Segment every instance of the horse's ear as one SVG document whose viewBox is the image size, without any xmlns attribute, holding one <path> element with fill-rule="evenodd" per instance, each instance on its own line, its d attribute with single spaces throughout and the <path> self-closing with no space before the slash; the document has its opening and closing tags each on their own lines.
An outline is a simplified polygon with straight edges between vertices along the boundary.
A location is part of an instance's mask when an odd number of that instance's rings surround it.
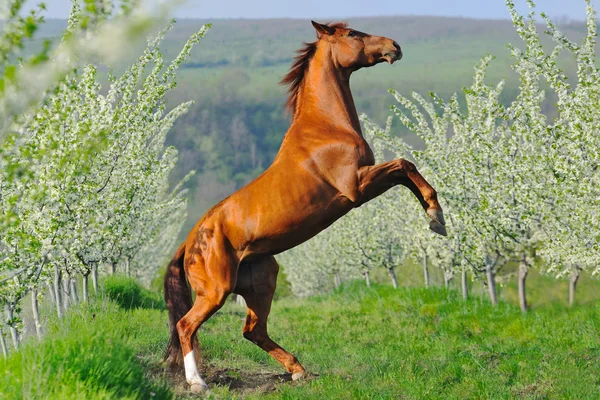
<svg viewBox="0 0 600 400">
<path fill-rule="evenodd" d="M 313 26 L 319 34 L 320 35 L 333 35 L 335 32 L 335 28 L 329 27 L 328 25 L 320 24 L 314 21 L 311 21 L 311 22 Z"/>
</svg>

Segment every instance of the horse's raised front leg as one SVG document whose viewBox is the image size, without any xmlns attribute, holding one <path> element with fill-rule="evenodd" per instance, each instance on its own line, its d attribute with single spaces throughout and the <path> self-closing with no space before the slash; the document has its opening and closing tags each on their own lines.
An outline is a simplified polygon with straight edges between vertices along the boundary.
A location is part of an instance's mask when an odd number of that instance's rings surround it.
<svg viewBox="0 0 600 400">
<path fill-rule="evenodd" d="M 244 297 L 248 309 L 245 323 L 243 329 L 243 336 L 260 347 L 285 367 L 287 371 L 292 374 L 292 380 L 296 381 L 304 376 L 305 370 L 296 357 L 285 350 L 270 338 L 267 332 L 267 319 L 270 312 L 272 300 L 274 295 L 279 267 L 273 256 L 265 256 L 258 259 L 240 264 L 238 275 L 238 285 L 234 291 Z"/>
<path fill-rule="evenodd" d="M 443 215 L 442 209 L 437 199 L 437 193 L 433 187 L 428 183 L 418 171 L 414 164 L 404 159 L 397 159 L 392 161 L 377 165 L 361 167 L 358 173 L 358 185 L 359 197 L 357 205 L 361 205 L 385 192 L 392 187 L 399 184 L 405 186 L 412 191 L 419 201 L 429 217 L 431 218 L 430 229 L 437 233 L 446 236 L 445 221 Z"/>
</svg>

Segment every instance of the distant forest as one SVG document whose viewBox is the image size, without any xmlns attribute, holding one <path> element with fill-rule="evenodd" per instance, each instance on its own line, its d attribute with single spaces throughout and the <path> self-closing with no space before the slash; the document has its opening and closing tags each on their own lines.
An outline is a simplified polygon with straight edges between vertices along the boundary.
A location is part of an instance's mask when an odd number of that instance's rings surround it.
<svg viewBox="0 0 600 400">
<path fill-rule="evenodd" d="M 278 84 L 290 65 L 296 51 L 303 43 L 316 40 L 309 20 L 278 19 L 274 20 L 179 20 L 161 48 L 166 59 L 173 58 L 190 35 L 206 22 L 212 22 L 213 27 L 183 66 L 178 78 L 178 86 L 169 100 L 174 105 L 189 100 L 196 101 L 189 113 L 180 119 L 169 134 L 168 142 L 180 151 L 180 159 L 173 177 L 174 182 L 193 169 L 197 173 L 188 184 L 190 190 L 188 221 L 182 235 L 186 233 L 208 208 L 261 173 L 273 160 L 289 124 L 283 105 L 286 97 L 286 88 Z M 399 16 L 387 17 L 352 18 L 347 21 L 354 29 L 395 39 L 403 48 L 404 58 L 393 66 L 381 65 L 355 73 L 351 81 L 358 112 L 363 112 L 383 124 L 393 100 L 386 90 L 392 88 L 408 95 L 415 90 L 423 95 L 433 91 L 446 98 L 462 90 L 472 79 L 473 68 L 482 56 L 489 54 L 496 56 L 489 74 L 491 84 L 505 78 L 507 82 L 503 97 L 507 103 L 515 94 L 518 83 L 510 68 L 511 59 L 506 43 L 522 45 L 509 20 L 478 20 L 459 18 Z M 585 27 L 582 23 L 562 21 L 561 28 L 573 39 L 579 40 L 584 35 Z M 65 27 L 65 21 L 50 20 L 40 35 L 51 37 Z M 573 70 L 574 60 L 563 60 L 566 71 Z M 399 135 L 408 134 L 401 126 L 395 126 Z M 407 137 L 407 141 L 417 144 L 415 137 Z"/>
</svg>

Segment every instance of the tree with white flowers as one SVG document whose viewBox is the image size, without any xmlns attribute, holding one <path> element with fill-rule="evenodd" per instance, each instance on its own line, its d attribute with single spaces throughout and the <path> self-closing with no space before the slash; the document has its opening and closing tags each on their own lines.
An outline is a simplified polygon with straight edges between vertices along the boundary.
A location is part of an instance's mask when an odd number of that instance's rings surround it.
<svg viewBox="0 0 600 400">
<path fill-rule="evenodd" d="M 52 296 L 60 316 L 68 304 L 79 301 L 76 280 L 79 275 L 83 275 L 84 301 L 88 298 L 88 276 L 96 277 L 98 265 L 141 260 L 146 278 L 155 271 L 171 248 L 185 218 L 186 202 L 182 182 L 174 187 L 170 187 L 168 179 L 177 159 L 177 151 L 164 145 L 166 135 L 176 119 L 188 110 L 190 103 L 185 103 L 167 112 L 165 102 L 165 94 L 175 86 L 175 72 L 210 26 L 204 26 L 188 40 L 179 56 L 166 66 L 157 47 L 170 26 L 150 41 L 143 55 L 119 79 L 111 77 L 107 95 L 102 95 L 96 68 L 92 65 L 67 73 L 32 114 L 18 117 L 13 125 L 14 134 L 9 135 L 2 145 L 2 160 L 4 167 L 0 189 L 0 213 L 5 228 L 0 239 L 0 303 L 5 309 L 4 325 L 8 327 L 15 347 L 19 345 L 21 301 L 30 291 L 36 328 L 40 334 L 37 301 L 41 289 L 53 282 Z M 72 35 L 74 28 L 84 16 L 75 5 L 66 36 Z M 0 331 L 3 347 L 6 342 Z"/>
<path fill-rule="evenodd" d="M 597 198 L 598 137 L 594 123 L 597 110 L 598 71 L 595 65 L 594 49 L 596 32 L 595 14 L 588 1 L 588 33 L 581 48 L 566 39 L 546 17 L 548 25 L 557 45 L 548 55 L 541 46 L 533 12 L 526 18 L 517 13 L 512 2 L 507 1 L 517 31 L 526 44 L 523 51 L 511 45 L 511 53 L 515 60 L 513 67 L 521 77 L 520 94 L 507 108 L 498 100 L 504 84 L 490 86 L 485 83 L 485 73 L 492 57 L 486 57 L 476 69 L 473 85 L 465 90 L 466 112 L 460 106 L 456 95 L 447 103 L 434 94 L 430 103 L 414 92 L 412 101 L 393 91 L 401 107 L 393 107 L 403 124 L 422 138 L 427 146 L 424 151 L 410 151 L 437 189 L 456 225 L 453 230 L 454 249 L 460 253 L 461 263 L 469 265 L 475 274 L 486 273 L 492 302 L 496 302 L 494 275 L 502 265 L 511 260 L 519 261 L 518 281 L 520 304 L 523 311 L 527 310 L 525 278 L 537 255 L 547 255 L 546 262 L 552 272 L 556 270 L 555 262 L 567 266 L 561 270 L 576 277 L 598 245 Z M 578 62 L 578 86 L 572 91 L 557 64 L 557 58 L 562 50 L 574 52 Z M 541 78 L 546 79 L 558 97 L 558 117 L 551 125 L 541 110 L 545 95 L 541 87 Z M 389 145 L 393 142 L 389 136 L 385 142 Z"/>
<path fill-rule="evenodd" d="M 581 46 L 566 38 L 549 18 L 542 14 L 548 26 L 548 32 L 553 38 L 556 45 L 552 52 L 545 52 L 535 32 L 524 25 L 519 33 L 530 45 L 534 54 L 532 68 L 546 80 L 557 97 L 557 117 L 546 128 L 547 142 L 553 145 L 544 147 L 542 156 L 547 164 L 551 181 L 545 190 L 549 194 L 544 198 L 545 214 L 541 229 L 547 233 L 547 244 L 538 252 L 544 260 L 544 271 L 559 278 L 570 277 L 569 304 L 574 303 L 576 285 L 581 273 L 588 270 L 592 275 L 600 273 L 597 260 L 600 249 L 600 220 L 597 211 L 600 199 L 600 173 L 598 169 L 600 162 L 600 137 L 597 132 L 600 121 L 600 73 L 597 67 L 595 50 L 597 38 L 596 13 L 588 0 L 587 5 L 587 33 Z M 568 79 L 557 63 L 558 54 L 564 51 L 574 56 L 578 66 L 576 79 Z"/>
<path fill-rule="evenodd" d="M 388 193 L 375 201 L 375 207 L 382 209 L 382 214 L 392 218 L 393 224 L 391 228 L 396 236 L 396 241 L 403 244 L 405 255 L 410 257 L 416 262 L 421 264 L 423 268 L 424 286 L 430 287 L 429 267 L 431 266 L 442 270 L 445 286 L 448 287 L 450 281 L 453 277 L 456 270 L 457 263 L 454 259 L 447 240 L 442 238 L 425 228 L 427 219 L 423 214 L 421 206 L 415 199 L 411 192 L 403 188 L 399 188 Z M 386 125 L 383 129 L 368 119 L 366 115 L 361 115 L 365 130 L 365 137 L 372 137 L 374 151 L 378 158 L 382 160 L 384 152 L 392 153 L 394 158 L 403 158 L 410 157 L 412 149 L 401 139 L 393 135 L 391 130 L 392 122 L 392 117 L 388 118 Z M 421 169 L 422 173 L 429 175 L 430 171 L 426 167 Z M 382 240 L 388 240 L 389 236 L 383 232 Z M 451 218 L 448 226 L 453 226 Z M 463 287 L 466 295 L 466 286 Z"/>
</svg>

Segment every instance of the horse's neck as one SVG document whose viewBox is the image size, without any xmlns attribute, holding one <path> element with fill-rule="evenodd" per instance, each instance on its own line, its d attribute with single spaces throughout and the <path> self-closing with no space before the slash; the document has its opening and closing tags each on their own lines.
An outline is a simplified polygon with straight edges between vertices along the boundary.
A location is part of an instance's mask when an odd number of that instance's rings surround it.
<svg viewBox="0 0 600 400">
<path fill-rule="evenodd" d="M 335 67 L 331 61 L 323 54 L 318 52 L 312 60 L 298 94 L 297 105 L 298 109 L 294 117 L 295 122 L 318 120 L 322 122 L 327 121 L 341 129 L 353 131 L 362 137 L 361 127 L 349 84 L 350 72 L 341 70 Z"/>
</svg>

